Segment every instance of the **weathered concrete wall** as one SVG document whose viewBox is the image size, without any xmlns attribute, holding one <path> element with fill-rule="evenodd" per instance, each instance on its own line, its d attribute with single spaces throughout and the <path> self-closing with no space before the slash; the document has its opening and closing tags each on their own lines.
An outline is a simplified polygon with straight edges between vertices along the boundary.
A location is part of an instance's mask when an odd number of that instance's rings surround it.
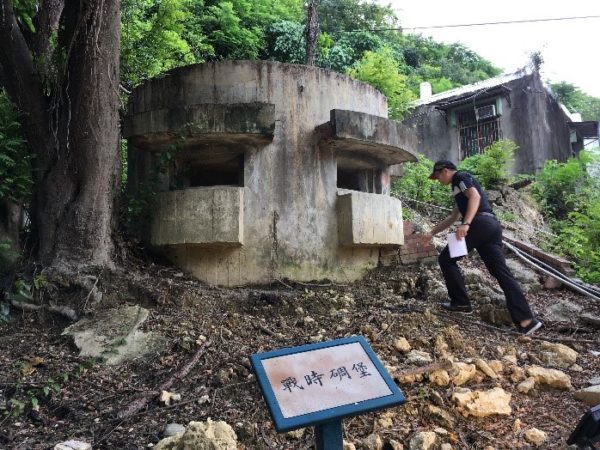
<svg viewBox="0 0 600 450">
<path fill-rule="evenodd" d="M 430 106 L 425 105 L 415 109 L 414 114 L 407 118 L 403 123 L 417 134 L 417 150 L 428 158 L 434 161 L 441 159 L 446 159 L 457 162 L 459 157 L 458 141 L 456 128 L 451 126 L 450 122 L 445 113 Z"/>
<path fill-rule="evenodd" d="M 135 90 L 128 114 L 133 123 L 153 110 L 160 110 L 163 117 L 168 117 L 170 111 L 202 104 L 256 104 L 274 105 L 274 129 L 272 142 L 244 148 L 243 240 L 243 246 L 232 248 L 204 248 L 197 246 L 170 246 L 165 250 L 172 260 L 199 278 L 215 284 L 230 285 L 269 281 L 286 277 L 296 280 L 327 278 L 338 280 L 353 280 L 378 263 L 378 248 L 346 247 L 339 245 L 337 209 L 337 168 L 335 150 L 319 147 L 320 134 L 314 128 L 329 121 L 331 109 L 340 109 L 387 117 L 387 100 L 383 95 L 369 86 L 337 73 L 316 68 L 257 61 L 226 61 L 176 69 L 163 78 L 151 81 Z M 131 168 L 132 182 L 139 183 L 159 156 L 134 146 L 131 150 L 141 168 Z M 136 126 L 131 123 L 125 135 L 131 137 Z M 390 183 L 383 170 L 382 178 Z"/>
<path fill-rule="evenodd" d="M 392 245 L 402 245 L 404 242 L 401 201 L 395 198 L 376 194 L 339 190 L 337 204 L 338 234 L 341 245 L 381 246 Z"/>
<path fill-rule="evenodd" d="M 520 147 L 516 154 L 514 173 L 537 173 L 542 168 L 545 161 L 551 159 L 563 161 L 572 155 L 570 140 L 570 134 L 567 123 L 570 119 L 566 117 L 558 104 L 545 89 L 539 77 L 535 73 L 511 82 L 511 99 L 512 107 L 503 107 L 506 114 L 502 126 L 506 131 L 503 137 L 513 140 Z"/>
<path fill-rule="evenodd" d="M 537 173 L 548 159 L 564 160 L 572 155 L 567 124 L 568 119 L 561 110 L 558 104 L 545 89 L 538 75 L 534 73 L 506 83 L 510 91 L 509 98 L 499 94 L 502 104 L 501 128 L 503 139 L 513 140 L 519 147 L 512 173 Z M 448 115 L 427 104 L 416 109 L 412 115 L 404 121 L 405 125 L 415 130 L 418 138 L 417 150 L 433 160 L 446 159 L 459 162 L 458 133 L 456 126 L 451 122 L 449 109 Z M 495 98 L 479 93 L 478 100 Z"/>
<path fill-rule="evenodd" d="M 204 188 L 192 188 L 159 193 L 151 230 L 151 245 L 180 245 L 189 244 L 199 246 L 238 246 L 243 244 L 243 234 L 244 188 L 230 187 L 208 187 Z"/>
</svg>

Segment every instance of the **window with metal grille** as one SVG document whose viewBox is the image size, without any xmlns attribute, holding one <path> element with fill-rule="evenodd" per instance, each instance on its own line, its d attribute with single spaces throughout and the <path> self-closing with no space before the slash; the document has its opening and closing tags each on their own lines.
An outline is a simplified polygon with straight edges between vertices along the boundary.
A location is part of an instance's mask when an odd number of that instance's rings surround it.
<svg viewBox="0 0 600 450">
<path fill-rule="evenodd" d="M 482 153 L 485 148 L 495 141 L 502 139 L 502 131 L 500 125 L 500 118 L 494 116 L 483 119 L 479 118 L 477 112 L 490 105 L 486 105 L 470 109 L 457 112 L 457 121 L 459 145 L 459 154 L 460 160 L 476 154 Z"/>
</svg>

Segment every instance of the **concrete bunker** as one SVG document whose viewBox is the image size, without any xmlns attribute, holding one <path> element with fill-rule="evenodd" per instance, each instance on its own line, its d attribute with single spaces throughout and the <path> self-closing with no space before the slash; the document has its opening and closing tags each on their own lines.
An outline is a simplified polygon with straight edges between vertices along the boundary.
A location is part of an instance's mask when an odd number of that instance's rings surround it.
<svg viewBox="0 0 600 450">
<path fill-rule="evenodd" d="M 124 136 L 129 142 L 129 189 L 135 192 L 154 176 L 158 177 L 159 190 L 146 238 L 176 264 L 206 282 L 228 286 L 271 281 L 284 278 L 301 281 L 327 278 L 339 281 L 351 281 L 378 264 L 380 249 L 403 245 L 402 203 L 390 195 L 390 166 L 415 160 L 416 136 L 402 124 L 387 119 L 387 99 L 372 87 L 340 74 L 313 67 L 262 61 L 223 61 L 180 68 L 138 87 L 132 95 L 124 125 Z"/>
</svg>

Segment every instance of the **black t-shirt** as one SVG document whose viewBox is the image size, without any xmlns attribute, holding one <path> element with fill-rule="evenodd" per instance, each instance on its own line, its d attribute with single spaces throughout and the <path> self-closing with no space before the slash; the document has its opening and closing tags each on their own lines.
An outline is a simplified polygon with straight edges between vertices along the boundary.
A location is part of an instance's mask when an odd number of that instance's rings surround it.
<svg viewBox="0 0 600 450">
<path fill-rule="evenodd" d="M 490 205 L 485 192 L 482 188 L 479 183 L 470 173 L 462 171 L 457 171 L 452 178 L 452 190 L 456 204 L 463 218 L 467 211 L 468 199 L 463 192 L 472 187 L 473 187 L 477 190 L 481 197 L 479 206 L 477 213 L 485 212 L 492 213 L 492 209 Z"/>
</svg>

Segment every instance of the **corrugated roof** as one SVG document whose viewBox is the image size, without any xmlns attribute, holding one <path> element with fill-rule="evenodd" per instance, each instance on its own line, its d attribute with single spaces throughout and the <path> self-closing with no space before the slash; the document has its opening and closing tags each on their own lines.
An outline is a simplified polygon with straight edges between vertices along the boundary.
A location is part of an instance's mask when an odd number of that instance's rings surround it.
<svg viewBox="0 0 600 450">
<path fill-rule="evenodd" d="M 500 86 L 509 82 L 520 78 L 531 73 L 529 69 L 525 68 L 513 73 L 503 74 L 497 77 L 491 78 L 472 84 L 463 86 L 436 94 L 424 100 L 418 100 L 415 102 L 415 106 L 419 106 L 436 103 L 444 100 L 463 96 L 484 90 L 488 90 Z"/>
</svg>

